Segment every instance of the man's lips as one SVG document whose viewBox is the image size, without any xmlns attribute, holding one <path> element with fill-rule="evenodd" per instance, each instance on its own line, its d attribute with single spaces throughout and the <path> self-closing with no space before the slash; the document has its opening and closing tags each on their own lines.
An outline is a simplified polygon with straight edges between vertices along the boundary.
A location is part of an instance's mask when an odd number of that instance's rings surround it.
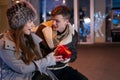
<svg viewBox="0 0 120 80">
<path fill-rule="evenodd" d="M 53 28 L 57 28 L 57 26 L 53 26 Z"/>
</svg>

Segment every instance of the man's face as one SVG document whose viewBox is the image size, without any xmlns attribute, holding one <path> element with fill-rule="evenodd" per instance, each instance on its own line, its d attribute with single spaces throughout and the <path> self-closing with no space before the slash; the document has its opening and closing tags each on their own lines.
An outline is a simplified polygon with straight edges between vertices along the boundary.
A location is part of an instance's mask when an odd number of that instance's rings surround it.
<svg viewBox="0 0 120 80">
<path fill-rule="evenodd" d="M 66 19 L 61 15 L 57 15 L 52 18 L 53 20 L 53 30 L 60 31 L 58 32 L 63 32 L 65 30 L 66 26 L 68 23 L 68 19 Z"/>
</svg>

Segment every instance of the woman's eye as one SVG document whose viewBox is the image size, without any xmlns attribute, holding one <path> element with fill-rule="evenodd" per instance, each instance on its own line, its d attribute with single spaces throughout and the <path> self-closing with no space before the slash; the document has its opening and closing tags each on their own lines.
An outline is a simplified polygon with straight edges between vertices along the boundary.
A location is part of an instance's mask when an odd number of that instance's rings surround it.
<svg viewBox="0 0 120 80">
<path fill-rule="evenodd" d="M 34 21 L 30 20 L 29 19 L 28 23 L 32 23 Z"/>
</svg>

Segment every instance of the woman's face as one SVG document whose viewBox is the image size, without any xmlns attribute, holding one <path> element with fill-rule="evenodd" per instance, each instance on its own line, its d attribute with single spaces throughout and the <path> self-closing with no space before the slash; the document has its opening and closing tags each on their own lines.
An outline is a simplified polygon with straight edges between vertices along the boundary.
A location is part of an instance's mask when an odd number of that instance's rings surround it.
<svg viewBox="0 0 120 80">
<path fill-rule="evenodd" d="M 29 35 L 30 35 L 32 27 L 34 27 L 35 26 L 33 22 L 34 21 L 28 21 L 25 25 L 23 29 L 24 34 Z"/>
</svg>

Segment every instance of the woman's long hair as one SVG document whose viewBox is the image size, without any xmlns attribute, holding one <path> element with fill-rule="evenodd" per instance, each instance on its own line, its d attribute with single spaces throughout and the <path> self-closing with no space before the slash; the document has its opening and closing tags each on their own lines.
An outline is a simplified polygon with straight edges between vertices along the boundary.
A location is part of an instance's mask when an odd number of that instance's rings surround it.
<svg viewBox="0 0 120 80">
<path fill-rule="evenodd" d="M 35 44 L 31 35 L 25 35 L 23 31 L 23 28 L 25 24 L 29 21 L 34 21 L 36 19 L 37 15 L 35 8 L 28 2 L 26 1 L 20 1 L 20 2 L 13 5 L 9 8 L 8 7 L 7 14 L 8 20 L 11 31 L 11 36 L 13 39 L 15 43 L 16 47 L 16 51 L 17 55 L 21 55 L 22 60 L 27 64 L 28 64 L 33 61 L 33 60 L 41 58 L 40 57 L 39 52 L 37 46 Z M 22 52 L 22 54 L 20 54 L 20 53 L 20 48 Z"/>
<path fill-rule="evenodd" d="M 28 64 L 34 60 L 40 59 L 41 58 L 40 54 L 38 50 L 38 48 L 34 42 L 34 41 L 31 35 L 25 35 L 23 32 L 23 27 L 20 28 L 13 31 L 12 30 L 12 34 L 11 35 L 15 43 L 16 47 L 16 51 L 17 55 L 21 55 L 22 60 L 27 64 Z M 20 54 L 20 49 L 22 52 L 22 54 Z"/>
</svg>

